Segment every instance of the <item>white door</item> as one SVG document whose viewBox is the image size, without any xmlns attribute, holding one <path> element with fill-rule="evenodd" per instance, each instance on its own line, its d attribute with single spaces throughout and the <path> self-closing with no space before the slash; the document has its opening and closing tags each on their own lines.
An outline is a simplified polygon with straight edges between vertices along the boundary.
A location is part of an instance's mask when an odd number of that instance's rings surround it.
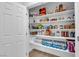
<svg viewBox="0 0 79 59">
<path fill-rule="evenodd" d="M 75 29 L 76 33 L 75 35 L 76 37 L 75 45 L 76 47 L 75 48 L 76 52 L 75 53 L 76 57 L 79 57 L 79 2 L 76 2 L 75 5 L 75 23 L 76 31 Z"/>
<path fill-rule="evenodd" d="M 27 10 L 26 7 L 23 6 L 15 3 L 9 2 L 11 3 L 8 2 L 4 3 L 0 3 L 0 7 L 2 7 L 0 10 L 0 12 L 3 12 L 1 13 L 0 14 L 1 15 L 0 18 L 0 43 L 2 43 L 0 46 L 0 53 L 1 51 L 0 56 L 18 57 L 22 57 L 27 55 L 25 54 L 29 51 L 25 48 L 28 48 L 26 43 L 29 43 L 27 42 L 28 36 L 27 37 L 26 32 L 28 32 L 28 29 L 27 31 L 28 27 L 26 26 L 28 23 L 28 16 L 26 15 L 27 11 L 26 13 Z M 4 49 L 1 49 L 2 48 Z"/>
</svg>

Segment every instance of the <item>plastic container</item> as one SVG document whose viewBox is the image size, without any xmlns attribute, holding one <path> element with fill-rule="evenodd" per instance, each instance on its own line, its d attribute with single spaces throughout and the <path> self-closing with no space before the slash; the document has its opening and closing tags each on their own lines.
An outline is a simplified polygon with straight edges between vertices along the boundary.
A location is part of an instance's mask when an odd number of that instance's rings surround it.
<svg viewBox="0 0 79 59">
<path fill-rule="evenodd" d="M 53 40 L 53 42 L 51 46 L 51 47 L 59 49 L 66 50 L 67 48 L 67 43 L 63 41 L 61 41 Z"/>
<path fill-rule="evenodd" d="M 42 40 L 42 45 L 43 45 L 51 47 L 52 41 L 53 40 L 43 39 Z"/>
</svg>

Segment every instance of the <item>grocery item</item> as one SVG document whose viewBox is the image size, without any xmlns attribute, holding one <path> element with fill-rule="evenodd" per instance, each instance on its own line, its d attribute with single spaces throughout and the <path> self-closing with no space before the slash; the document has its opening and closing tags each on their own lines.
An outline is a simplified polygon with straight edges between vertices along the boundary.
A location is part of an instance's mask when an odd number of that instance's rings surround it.
<svg viewBox="0 0 79 59">
<path fill-rule="evenodd" d="M 45 24 L 44 27 L 44 29 L 47 29 L 49 25 L 47 24 Z"/>
<path fill-rule="evenodd" d="M 75 27 L 75 23 L 69 23 L 71 24 L 66 24 L 64 25 L 64 29 L 74 29 Z"/>
<path fill-rule="evenodd" d="M 49 27 L 47 30 L 46 28 L 45 35 L 46 35 L 50 36 L 52 33 L 51 29 Z"/>
<path fill-rule="evenodd" d="M 43 45 L 54 48 L 65 50 L 67 50 L 67 42 L 54 40 L 44 39 L 42 39 L 42 45 Z"/>
<path fill-rule="evenodd" d="M 58 6 L 57 8 L 56 6 L 55 12 L 59 12 Z"/>
<path fill-rule="evenodd" d="M 43 45 L 51 47 L 52 43 L 52 40 L 44 39 L 42 39 L 42 45 Z"/>
<path fill-rule="evenodd" d="M 55 34 L 55 36 L 60 36 L 60 31 L 56 31 Z"/>
<path fill-rule="evenodd" d="M 53 31 L 51 34 L 51 36 L 56 36 L 56 33 Z"/>
<path fill-rule="evenodd" d="M 63 30 L 61 33 L 62 38 L 64 35 L 65 37 L 65 32 Z"/>
<path fill-rule="evenodd" d="M 66 10 L 63 5 L 64 4 L 59 4 L 59 6 L 56 6 L 55 12 L 61 12 Z"/>
<path fill-rule="evenodd" d="M 67 30 L 65 33 L 65 37 L 69 37 L 69 32 Z"/>
<path fill-rule="evenodd" d="M 70 27 L 72 29 L 76 28 L 75 27 L 75 23 L 72 23 Z"/>
<path fill-rule="evenodd" d="M 59 12 L 65 11 L 63 4 L 60 4 L 59 7 Z"/>
<path fill-rule="evenodd" d="M 33 14 L 29 14 L 29 17 L 33 17 Z"/>
<path fill-rule="evenodd" d="M 71 19 L 70 15 L 69 17 L 67 17 L 68 20 L 72 20 Z"/>
<path fill-rule="evenodd" d="M 41 34 L 44 35 L 45 31 L 46 30 L 41 30 Z"/>
<path fill-rule="evenodd" d="M 37 35 L 37 32 L 30 32 L 31 35 Z"/>
<path fill-rule="evenodd" d="M 67 44 L 69 52 L 75 52 L 75 41 L 73 40 L 67 39 Z"/>
<path fill-rule="evenodd" d="M 49 25 L 49 28 L 52 29 L 53 29 L 53 25 Z"/>
<path fill-rule="evenodd" d="M 58 25 L 49 25 L 48 27 L 51 29 L 58 29 Z"/>
<path fill-rule="evenodd" d="M 38 29 L 37 25 L 32 25 L 32 29 Z"/>
<path fill-rule="evenodd" d="M 70 32 L 70 37 L 75 37 L 75 32 Z"/>
<path fill-rule="evenodd" d="M 53 18 L 49 21 L 57 21 L 57 18 Z"/>
<path fill-rule="evenodd" d="M 42 24 L 38 24 L 37 27 L 39 29 L 44 29 L 44 26 Z"/>
<path fill-rule="evenodd" d="M 38 31 L 38 35 L 42 35 L 42 31 Z"/>
<path fill-rule="evenodd" d="M 69 29 L 69 27 L 70 29 L 69 24 L 65 24 L 67 25 L 64 25 L 64 29 Z"/>
<path fill-rule="evenodd" d="M 47 18 L 43 18 L 45 19 L 40 19 L 40 23 L 46 23 L 50 20 Z"/>
<path fill-rule="evenodd" d="M 60 24 L 60 29 L 64 29 L 62 24 L 61 26 Z"/>
<path fill-rule="evenodd" d="M 39 16 L 39 14 L 38 13 L 34 13 L 34 16 Z"/>
<path fill-rule="evenodd" d="M 46 8 L 44 7 L 40 9 L 39 8 L 39 13 L 42 17 L 42 15 L 46 15 Z"/>
<path fill-rule="evenodd" d="M 53 29 L 58 29 L 58 26 L 57 25 L 53 25 L 56 27 Z"/>
<path fill-rule="evenodd" d="M 61 36 L 64 37 L 69 37 L 69 32 L 67 31 L 61 31 Z"/>
<path fill-rule="evenodd" d="M 43 22 L 46 23 L 49 21 L 48 17 L 47 19 L 46 17 Z"/>
<path fill-rule="evenodd" d="M 40 23 L 43 22 L 42 18 L 41 20 L 40 18 Z"/>
<path fill-rule="evenodd" d="M 67 48 L 67 43 L 63 41 L 53 40 L 52 43 L 51 47 L 55 48 L 60 49 L 66 50 Z"/>
</svg>

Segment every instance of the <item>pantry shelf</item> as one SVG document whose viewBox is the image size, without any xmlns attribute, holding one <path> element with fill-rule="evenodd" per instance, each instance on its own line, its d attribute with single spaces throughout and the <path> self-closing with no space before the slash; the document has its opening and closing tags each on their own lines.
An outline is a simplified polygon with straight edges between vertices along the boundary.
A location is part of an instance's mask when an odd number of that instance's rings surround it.
<svg viewBox="0 0 79 59">
<path fill-rule="evenodd" d="M 63 8 L 63 10 L 59 10 L 59 8 L 54 9 L 53 7 L 54 10 L 52 10 L 52 8 L 47 6 L 47 5 L 45 6 L 49 7 L 44 9 L 46 9 L 46 11 L 42 13 L 41 10 L 42 8 L 37 9 L 37 8 L 33 10 L 29 10 L 31 11 L 29 16 L 30 22 L 29 20 L 30 35 L 32 48 L 35 49 L 48 53 L 63 57 L 69 57 L 67 56 L 72 57 L 76 56 L 74 55 L 76 54 L 72 52 L 76 52 L 75 51 L 74 47 L 75 49 L 75 17 L 74 8 L 69 8 L 71 9 L 67 8 Z M 64 49 L 66 46 L 67 50 Z M 59 47 L 57 50 L 58 45 Z M 55 7 L 57 7 L 56 5 Z M 71 52 L 69 52 L 70 50 Z M 59 46 L 60 45 L 62 46 Z"/>
<path fill-rule="evenodd" d="M 73 37 L 56 37 L 43 35 L 34 35 L 39 38 L 49 39 L 56 38 L 56 40 L 61 39 L 61 40 L 66 39 L 75 40 L 75 38 Z"/>
<path fill-rule="evenodd" d="M 31 25 L 34 24 L 51 24 L 59 22 L 64 22 L 71 21 L 75 21 L 73 20 L 58 20 L 56 21 L 48 22 L 46 22 L 42 23 L 44 22 L 38 23 L 39 22 L 35 23 L 30 23 Z"/>
<path fill-rule="evenodd" d="M 33 18 L 37 19 L 44 18 L 52 16 L 58 16 L 62 15 L 71 14 L 75 11 L 72 9 L 73 10 L 68 10 L 64 11 L 51 14 L 49 14 L 41 16 L 36 16 Z"/>
<path fill-rule="evenodd" d="M 52 29 L 50 30 L 54 30 L 65 31 L 75 31 L 75 29 Z M 29 31 L 38 31 L 45 30 L 47 29 L 32 29 Z"/>
<path fill-rule="evenodd" d="M 75 55 L 75 53 L 70 52 L 67 50 L 63 50 L 55 48 L 45 46 L 39 43 L 37 43 L 33 41 L 29 42 L 31 43 L 33 48 L 36 49 L 40 50 L 44 52 L 45 52 L 59 56 L 64 57 L 72 56 L 73 58 Z"/>
</svg>

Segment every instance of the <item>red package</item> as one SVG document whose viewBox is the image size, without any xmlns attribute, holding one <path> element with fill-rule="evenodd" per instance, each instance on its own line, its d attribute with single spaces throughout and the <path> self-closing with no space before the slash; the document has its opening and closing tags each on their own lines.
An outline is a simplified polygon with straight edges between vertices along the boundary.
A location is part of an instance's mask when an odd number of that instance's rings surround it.
<svg viewBox="0 0 79 59">
<path fill-rule="evenodd" d="M 69 33 L 64 31 L 62 33 L 61 31 L 61 36 L 65 37 L 69 37 Z"/>
<path fill-rule="evenodd" d="M 65 32 L 61 32 L 61 36 L 65 37 Z"/>
<path fill-rule="evenodd" d="M 42 15 L 46 15 L 46 8 L 42 8 L 39 10 L 39 14 Z"/>
<path fill-rule="evenodd" d="M 67 32 L 65 32 L 65 37 L 69 37 L 69 33 Z"/>
</svg>

